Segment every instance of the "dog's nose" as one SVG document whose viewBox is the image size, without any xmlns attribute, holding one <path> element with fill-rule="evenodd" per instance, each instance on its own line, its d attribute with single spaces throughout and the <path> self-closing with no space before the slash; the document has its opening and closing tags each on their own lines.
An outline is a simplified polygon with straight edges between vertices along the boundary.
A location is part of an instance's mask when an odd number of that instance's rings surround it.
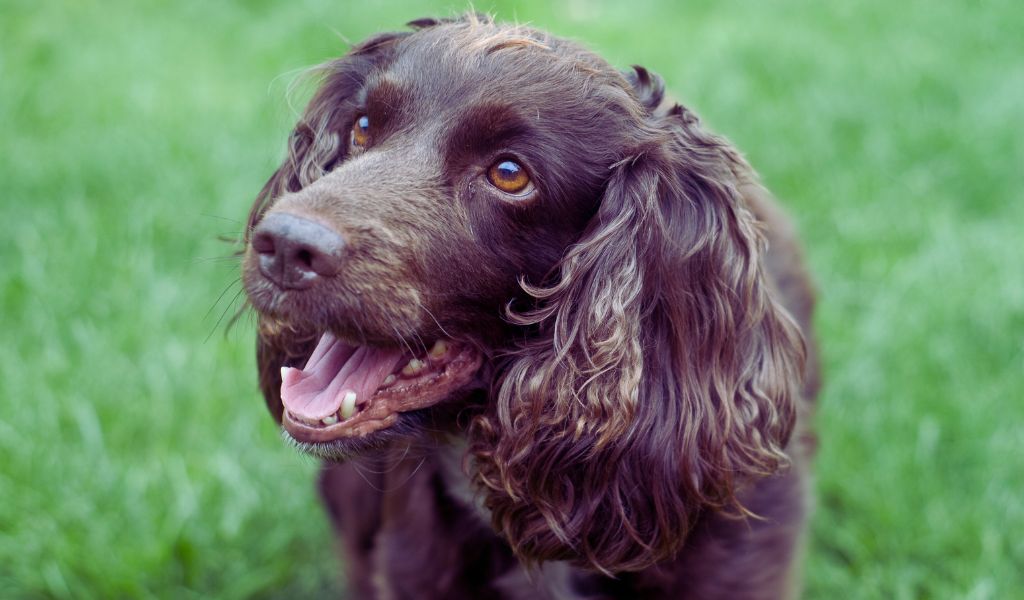
<svg viewBox="0 0 1024 600">
<path fill-rule="evenodd" d="M 340 269 L 345 243 L 344 238 L 335 230 L 319 223 L 293 214 L 280 212 L 267 215 L 254 230 L 251 243 L 253 250 L 257 253 L 260 272 L 281 289 L 307 289 L 322 279 L 335 275 Z"/>
</svg>

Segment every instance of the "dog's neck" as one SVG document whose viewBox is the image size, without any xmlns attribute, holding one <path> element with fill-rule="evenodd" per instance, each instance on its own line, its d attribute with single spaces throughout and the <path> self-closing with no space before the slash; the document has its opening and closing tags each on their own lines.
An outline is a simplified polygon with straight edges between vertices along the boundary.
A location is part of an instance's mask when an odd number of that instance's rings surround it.
<svg viewBox="0 0 1024 600">
<path fill-rule="evenodd" d="M 437 454 L 439 461 L 439 468 L 441 475 L 445 482 L 447 491 L 452 499 L 464 505 L 479 521 L 482 526 L 490 527 L 491 519 L 491 513 L 483 504 L 483 498 L 475 493 L 471 485 L 471 481 L 466 471 L 467 451 L 468 447 L 465 437 L 454 435 L 449 438 L 449 443 L 440 446 Z"/>
</svg>

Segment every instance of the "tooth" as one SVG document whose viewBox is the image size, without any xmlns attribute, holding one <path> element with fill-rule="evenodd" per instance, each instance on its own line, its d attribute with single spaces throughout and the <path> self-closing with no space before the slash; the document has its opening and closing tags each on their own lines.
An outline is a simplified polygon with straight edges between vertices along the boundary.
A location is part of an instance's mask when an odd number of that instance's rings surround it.
<svg viewBox="0 0 1024 600">
<path fill-rule="evenodd" d="M 338 417 L 335 415 L 330 415 L 320 420 L 323 425 L 332 425 L 338 422 Z"/>
<path fill-rule="evenodd" d="M 401 371 L 402 374 L 408 376 L 412 376 L 417 374 L 423 370 L 424 363 L 418 359 L 414 358 L 409 361 L 409 362 Z"/>
<path fill-rule="evenodd" d="M 441 358 L 448 352 L 448 347 L 447 343 L 443 340 L 437 340 L 429 352 L 429 357 L 437 359 Z"/>
<path fill-rule="evenodd" d="M 383 386 L 385 387 L 390 385 L 394 383 L 397 379 L 394 374 L 389 374 L 383 381 Z"/>
<path fill-rule="evenodd" d="M 295 383 L 302 378 L 301 370 L 292 367 L 282 366 L 281 369 L 281 377 L 282 385 L 289 385 Z"/>
<path fill-rule="evenodd" d="M 344 420 L 355 414 L 356 410 L 357 393 L 354 391 L 349 391 L 345 393 L 340 411 L 340 415 Z"/>
</svg>

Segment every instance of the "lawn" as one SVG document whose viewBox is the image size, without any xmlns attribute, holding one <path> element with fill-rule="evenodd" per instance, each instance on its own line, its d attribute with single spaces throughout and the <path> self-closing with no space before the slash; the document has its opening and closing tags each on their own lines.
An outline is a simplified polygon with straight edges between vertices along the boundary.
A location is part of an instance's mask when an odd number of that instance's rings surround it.
<svg viewBox="0 0 1024 600">
<path fill-rule="evenodd" d="M 342 53 L 350 41 L 427 14 L 446 15 L 466 7 L 448 2 L 169 2 L 0 0 L 0 598 L 180 598 L 307 597 L 342 593 L 331 539 L 310 484 L 317 465 L 282 444 L 256 390 L 250 318 L 225 326 L 241 302 L 235 244 L 250 202 L 283 153 L 285 137 L 304 95 L 288 91 L 301 69 Z M 816 506 L 803 577 L 808 598 L 1024 598 L 1024 36 L 1024 5 L 1018 1 L 660 1 L 478 2 L 476 7 L 585 41 L 620 66 L 642 64 L 664 75 L 672 92 L 739 145 L 796 218 L 820 289 L 819 332 L 828 377 L 815 419 L 821 442 L 816 468 Z"/>
</svg>

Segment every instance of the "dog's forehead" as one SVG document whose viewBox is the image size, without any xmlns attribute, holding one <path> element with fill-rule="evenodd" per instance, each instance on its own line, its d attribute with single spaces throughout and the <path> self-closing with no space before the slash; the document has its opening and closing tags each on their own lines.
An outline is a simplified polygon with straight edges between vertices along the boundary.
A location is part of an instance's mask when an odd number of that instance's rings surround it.
<svg viewBox="0 0 1024 600">
<path fill-rule="evenodd" d="M 555 94 L 579 98 L 591 84 L 591 79 L 605 70 L 593 64 L 595 56 L 565 50 L 570 43 L 537 31 L 520 28 L 457 23 L 438 26 L 413 33 L 397 45 L 394 57 L 380 77 L 401 89 L 412 103 L 449 107 L 482 98 L 502 98 L 511 103 L 533 103 Z M 607 71 L 613 70 L 605 64 Z"/>
</svg>

